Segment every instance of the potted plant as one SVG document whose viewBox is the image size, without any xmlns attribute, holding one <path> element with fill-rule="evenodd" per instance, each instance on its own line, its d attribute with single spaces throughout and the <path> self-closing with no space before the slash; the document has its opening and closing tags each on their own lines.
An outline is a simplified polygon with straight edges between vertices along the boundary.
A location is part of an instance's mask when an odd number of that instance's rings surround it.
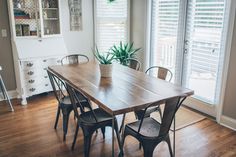
<svg viewBox="0 0 236 157">
<path fill-rule="evenodd" d="M 115 46 L 111 47 L 112 54 L 115 56 L 116 60 L 118 60 L 120 64 L 128 66 L 127 65 L 127 59 L 131 58 L 135 58 L 136 52 L 140 50 L 142 48 L 136 48 L 138 49 L 133 48 L 133 43 L 129 44 L 130 43 L 125 43 L 125 44 L 121 42 L 120 43 L 118 46 L 114 45 Z"/>
<path fill-rule="evenodd" d="M 108 52 L 102 53 L 100 53 L 97 47 L 95 47 L 94 54 L 95 58 L 97 59 L 100 64 L 99 63 L 101 77 L 111 77 L 112 75 L 112 62 L 114 58 L 114 55 L 113 54 Z"/>
</svg>

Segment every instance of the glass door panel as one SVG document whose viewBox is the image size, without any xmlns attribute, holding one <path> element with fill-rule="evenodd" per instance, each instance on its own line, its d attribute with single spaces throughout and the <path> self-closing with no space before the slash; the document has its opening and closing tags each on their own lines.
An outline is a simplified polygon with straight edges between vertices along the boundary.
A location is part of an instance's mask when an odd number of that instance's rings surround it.
<svg viewBox="0 0 236 157">
<path fill-rule="evenodd" d="M 26 36 L 38 36 L 38 35 L 40 31 L 40 25 L 39 27 L 40 22 L 39 13 L 38 0 L 13 0 L 13 9 L 15 24 L 15 32 L 17 37 Z"/>
<path fill-rule="evenodd" d="M 183 85 L 195 91 L 195 97 L 212 104 L 216 103 L 216 90 L 218 75 L 219 67 L 221 52 L 220 53 L 221 46 L 224 17 L 225 0 L 189 0 L 188 4 L 187 13 L 186 33 L 185 42 L 185 50 L 183 72 Z"/>
<path fill-rule="evenodd" d="M 43 21 L 44 35 L 49 35 L 60 34 L 60 24 L 59 13 L 58 0 L 42 0 L 42 11 Z"/>
<path fill-rule="evenodd" d="M 176 73 L 179 70 L 176 70 L 176 62 L 177 38 L 179 27 L 178 29 L 179 21 L 179 10 L 180 0 L 152 0 L 152 10 L 151 37 L 151 47 L 150 66 L 154 66 L 155 65 L 164 67 L 170 69 L 174 75 L 172 82 L 174 82 Z M 156 76 L 155 72 L 152 74 Z"/>
</svg>

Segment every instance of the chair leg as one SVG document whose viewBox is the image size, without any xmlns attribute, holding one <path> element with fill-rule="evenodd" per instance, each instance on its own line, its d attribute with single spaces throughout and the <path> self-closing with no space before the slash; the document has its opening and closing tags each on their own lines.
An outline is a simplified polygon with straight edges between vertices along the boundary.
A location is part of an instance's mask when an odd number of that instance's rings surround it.
<svg viewBox="0 0 236 157">
<path fill-rule="evenodd" d="M 126 114 L 124 112 L 122 121 L 119 132 L 121 133 L 122 130 L 124 126 L 124 123 Z"/>
<path fill-rule="evenodd" d="M 162 112 L 160 106 L 157 108 L 158 113 L 159 111 L 160 117 L 160 119 L 162 123 Z"/>
<path fill-rule="evenodd" d="M 122 153 L 123 153 L 123 150 L 121 144 L 120 136 L 118 128 L 118 124 L 116 120 L 115 121 L 115 127 L 114 127 L 116 134 L 118 142 L 119 147 Z"/>
<path fill-rule="evenodd" d="M 5 93 L 3 88 L 2 81 L 1 79 L 0 82 L 0 86 L 3 97 L 3 99 L 6 99 Z"/>
<path fill-rule="evenodd" d="M 90 150 L 91 138 L 92 134 L 87 134 L 89 135 L 84 136 L 84 153 L 85 157 L 89 157 Z"/>
<path fill-rule="evenodd" d="M 54 129 L 58 128 L 57 127 L 58 122 L 60 114 L 60 108 L 58 104 L 57 114 L 56 115 L 56 120 L 54 125 Z"/>
<path fill-rule="evenodd" d="M 153 156 L 153 152 L 155 148 L 154 145 L 153 147 L 151 143 L 144 143 L 143 145 L 144 157 L 152 157 Z"/>
<path fill-rule="evenodd" d="M 168 135 L 165 140 L 167 142 L 170 154 L 171 157 L 174 157 L 172 149 L 170 139 Z"/>
<path fill-rule="evenodd" d="M 71 149 L 74 150 L 74 148 L 76 141 L 79 129 L 79 123 L 77 123 L 76 129 L 75 133 L 74 138 Z"/>
<path fill-rule="evenodd" d="M 63 114 L 63 133 L 64 131 L 63 141 L 67 140 L 66 139 L 66 136 L 68 128 L 69 115 L 70 113 L 69 111 L 67 114 Z"/>
<path fill-rule="evenodd" d="M 7 92 L 7 90 L 5 86 L 2 78 L 0 74 L 0 83 L 2 92 L 5 100 L 7 100 L 9 105 L 11 109 L 11 111 L 14 111 L 14 109 L 10 100 L 9 96 Z"/>
<path fill-rule="evenodd" d="M 101 130 L 103 135 L 103 139 L 105 139 L 105 127 L 102 127 Z M 97 130 L 96 131 L 97 133 Z"/>
</svg>

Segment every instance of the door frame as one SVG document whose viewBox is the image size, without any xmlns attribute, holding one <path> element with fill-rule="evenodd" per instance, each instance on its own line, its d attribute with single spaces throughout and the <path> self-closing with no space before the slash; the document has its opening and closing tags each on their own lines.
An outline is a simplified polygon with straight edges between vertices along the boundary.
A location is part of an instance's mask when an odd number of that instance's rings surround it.
<svg viewBox="0 0 236 157">
<path fill-rule="evenodd" d="M 232 41 L 235 21 L 236 7 L 236 1 L 234 0 L 228 0 L 227 7 L 231 9 L 228 10 L 228 20 L 227 18 L 228 27 L 224 29 L 227 29 L 227 33 L 224 36 L 225 47 L 223 49 L 225 52 L 224 62 L 223 67 L 222 74 L 221 89 L 220 94 L 219 103 L 217 106 L 217 112 L 216 119 L 218 123 L 222 123 L 222 119 L 224 102 L 225 93 L 227 82 L 228 70 L 230 57 Z"/>
</svg>

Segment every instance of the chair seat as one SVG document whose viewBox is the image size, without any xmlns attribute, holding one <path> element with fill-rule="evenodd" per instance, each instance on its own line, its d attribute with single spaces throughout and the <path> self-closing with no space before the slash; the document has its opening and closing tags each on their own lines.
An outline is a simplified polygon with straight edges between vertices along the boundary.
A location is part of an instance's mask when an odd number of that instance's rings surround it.
<svg viewBox="0 0 236 157">
<path fill-rule="evenodd" d="M 143 123 L 141 128 L 139 134 L 146 137 L 157 137 L 159 135 L 160 127 L 161 124 L 154 119 L 150 117 L 143 119 Z M 127 124 L 126 127 L 127 127 L 134 131 L 134 132 L 138 132 L 138 129 L 141 121 L 140 120 L 132 123 Z"/>
<path fill-rule="evenodd" d="M 107 113 L 103 110 L 99 108 L 96 109 L 92 110 L 94 111 L 90 111 L 84 113 L 80 115 L 80 122 L 83 123 L 90 124 L 92 125 L 100 122 L 104 122 L 107 121 L 112 120 L 112 116 Z M 97 123 L 94 117 L 93 112 L 94 112 L 95 116 L 96 114 L 97 121 Z"/>
</svg>

